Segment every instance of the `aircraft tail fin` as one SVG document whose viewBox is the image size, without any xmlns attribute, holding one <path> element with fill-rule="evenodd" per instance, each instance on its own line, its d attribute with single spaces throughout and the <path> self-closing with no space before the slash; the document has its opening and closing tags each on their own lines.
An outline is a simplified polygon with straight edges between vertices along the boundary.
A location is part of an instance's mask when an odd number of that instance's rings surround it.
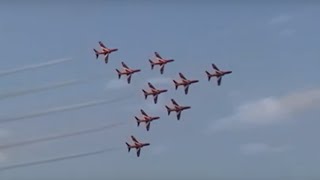
<svg viewBox="0 0 320 180">
<path fill-rule="evenodd" d="M 150 58 L 149 61 L 151 65 L 151 69 L 154 69 L 154 64 L 152 60 Z"/>
<path fill-rule="evenodd" d="M 118 79 L 122 78 L 121 77 L 121 73 L 117 68 L 116 70 L 118 74 Z"/>
<path fill-rule="evenodd" d="M 148 95 L 148 94 L 143 88 L 142 90 L 144 94 L 145 99 L 147 99 Z"/>
<path fill-rule="evenodd" d="M 211 78 L 211 74 L 207 71 L 205 71 L 207 75 L 208 79 L 209 82 Z"/>
<path fill-rule="evenodd" d="M 135 116 L 135 118 L 137 122 L 137 127 L 139 127 L 140 123 L 140 119 L 139 121 L 138 117 Z"/>
<path fill-rule="evenodd" d="M 99 54 L 97 50 L 95 49 L 93 49 L 95 53 L 96 57 L 96 60 L 99 56 Z"/>
<path fill-rule="evenodd" d="M 129 144 L 126 142 L 127 148 L 128 148 L 128 152 L 130 152 L 131 148 Z"/>
<path fill-rule="evenodd" d="M 171 109 L 167 106 L 165 106 L 167 110 L 168 114 L 169 116 L 171 112 Z"/>
<path fill-rule="evenodd" d="M 179 85 L 177 81 L 173 80 L 173 81 L 175 85 L 175 86 L 176 91 Z"/>
</svg>

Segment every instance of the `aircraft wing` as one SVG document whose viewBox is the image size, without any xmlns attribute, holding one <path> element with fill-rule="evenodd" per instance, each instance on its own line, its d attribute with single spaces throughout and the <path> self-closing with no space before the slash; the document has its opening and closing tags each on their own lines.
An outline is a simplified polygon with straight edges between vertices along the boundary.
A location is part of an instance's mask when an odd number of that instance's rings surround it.
<svg viewBox="0 0 320 180">
<path fill-rule="evenodd" d="M 171 101 L 174 105 L 179 106 L 177 102 L 173 99 L 171 99 Z"/>
<path fill-rule="evenodd" d="M 107 48 L 102 42 L 103 41 L 99 41 L 99 43 L 100 47 L 108 49 Z"/>
<path fill-rule="evenodd" d="M 180 120 L 181 115 L 181 111 L 180 110 L 177 114 L 177 120 Z"/>
<path fill-rule="evenodd" d="M 218 70 L 216 71 L 220 71 L 220 70 L 213 62 L 212 65 L 213 69 Z"/>
<path fill-rule="evenodd" d="M 148 81 L 148 86 L 153 89 L 157 89 L 149 82 Z"/>
<path fill-rule="evenodd" d="M 132 75 L 130 74 L 127 78 L 127 83 L 130 84 L 131 82 Z"/>
<path fill-rule="evenodd" d="M 148 116 L 145 112 L 145 111 L 141 109 L 142 110 L 140 110 L 143 115 Z"/>
<path fill-rule="evenodd" d="M 123 62 L 121 62 L 122 66 L 125 68 L 129 69 L 129 67 Z"/>
<path fill-rule="evenodd" d="M 221 85 L 222 77 L 219 77 L 217 81 L 219 87 Z"/>
<path fill-rule="evenodd" d="M 131 136 L 131 137 L 134 142 L 139 143 L 139 141 L 133 136 Z"/>
<path fill-rule="evenodd" d="M 160 59 L 162 59 L 162 58 L 158 52 L 154 52 L 155 56 Z"/>
<path fill-rule="evenodd" d="M 140 147 L 137 151 L 137 157 L 141 156 L 140 155 L 141 149 Z"/>
<path fill-rule="evenodd" d="M 158 99 L 158 95 L 155 95 L 154 98 L 154 103 L 157 104 Z"/>
<path fill-rule="evenodd" d="M 147 131 L 149 131 L 150 127 L 150 124 L 152 123 L 148 122 L 146 126 Z"/>
<path fill-rule="evenodd" d="M 188 85 L 186 86 L 185 86 L 184 90 L 186 95 L 187 94 L 188 94 L 189 85 Z"/>
<path fill-rule="evenodd" d="M 160 68 L 160 74 L 163 74 L 164 72 L 165 64 L 162 64 Z"/>
<path fill-rule="evenodd" d="M 187 80 L 185 76 L 180 72 L 179 75 L 182 79 Z"/>
<path fill-rule="evenodd" d="M 107 65 L 108 62 L 109 54 L 106 54 L 105 58 L 105 62 Z"/>
</svg>

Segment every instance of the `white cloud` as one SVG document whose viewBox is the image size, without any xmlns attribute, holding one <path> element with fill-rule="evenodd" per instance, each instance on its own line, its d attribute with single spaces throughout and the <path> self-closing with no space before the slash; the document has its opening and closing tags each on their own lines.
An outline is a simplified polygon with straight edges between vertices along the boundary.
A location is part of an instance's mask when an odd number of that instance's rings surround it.
<svg viewBox="0 0 320 180">
<path fill-rule="evenodd" d="M 278 152 L 278 153 L 286 151 L 289 148 L 285 146 L 273 146 L 268 144 L 262 143 L 247 143 L 249 144 L 245 144 L 240 147 L 241 152 L 246 155 L 253 155 L 263 153 Z"/>
<path fill-rule="evenodd" d="M 129 85 L 126 80 L 120 79 L 115 79 L 111 80 L 107 83 L 106 88 L 109 89 L 118 89 L 126 87 Z"/>
<path fill-rule="evenodd" d="M 232 115 L 223 118 L 218 120 L 215 120 L 211 126 L 209 131 L 212 132 L 234 128 L 243 128 L 261 126 L 265 125 L 269 125 L 281 122 L 288 119 L 293 116 L 311 109 L 320 107 L 320 89 L 313 89 L 291 93 L 281 97 L 267 97 L 256 101 L 243 104 L 238 107 L 237 108 Z"/>
<path fill-rule="evenodd" d="M 270 20 L 269 24 L 280 24 L 285 23 L 291 20 L 292 18 L 292 16 L 288 15 L 281 15 L 274 17 Z"/>
</svg>

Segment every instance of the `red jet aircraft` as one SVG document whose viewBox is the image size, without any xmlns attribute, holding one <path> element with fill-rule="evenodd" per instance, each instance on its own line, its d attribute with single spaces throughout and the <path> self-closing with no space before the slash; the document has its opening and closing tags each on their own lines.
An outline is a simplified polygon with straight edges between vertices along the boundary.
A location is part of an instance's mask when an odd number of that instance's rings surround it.
<svg viewBox="0 0 320 180">
<path fill-rule="evenodd" d="M 148 81 L 148 85 L 151 90 L 152 91 L 147 92 L 146 90 L 142 89 L 142 90 L 144 94 L 146 100 L 148 96 L 151 95 L 154 97 L 154 103 L 157 104 L 158 96 L 160 94 L 169 91 L 166 89 L 157 89 L 149 82 Z"/>
<path fill-rule="evenodd" d="M 190 80 L 186 79 L 186 78 L 180 71 L 179 75 L 181 79 L 181 81 L 180 82 L 175 80 L 173 80 L 173 81 L 175 85 L 175 89 L 177 90 L 180 85 L 183 86 L 184 86 L 184 90 L 185 94 L 188 94 L 189 85 L 194 84 L 192 83 L 197 83 L 200 81 L 198 80 Z"/>
<path fill-rule="evenodd" d="M 165 65 L 166 64 L 174 61 L 174 59 L 165 59 L 160 56 L 158 52 L 154 52 L 155 56 L 156 56 L 156 60 L 154 61 L 153 62 L 150 58 L 149 61 L 151 65 L 151 69 L 155 69 L 154 68 L 155 65 L 159 65 L 160 67 L 160 73 L 163 74 Z"/>
<path fill-rule="evenodd" d="M 118 74 L 118 79 L 120 79 L 122 75 L 127 75 L 127 80 L 128 84 L 130 84 L 132 75 L 133 74 L 137 72 L 139 72 L 142 70 L 138 69 L 132 69 L 127 66 L 124 62 L 121 62 L 122 66 L 123 66 L 123 70 L 121 71 L 118 69 L 116 69 L 116 70 Z"/>
<path fill-rule="evenodd" d="M 173 103 L 173 108 L 168 107 L 167 105 L 165 106 L 167 110 L 169 116 L 171 111 L 175 111 L 177 114 L 177 120 L 180 120 L 181 114 L 182 111 L 188 109 L 192 108 L 190 107 L 192 106 L 181 106 L 173 99 L 171 99 L 172 105 Z"/>
<path fill-rule="evenodd" d="M 136 115 L 135 118 L 137 122 L 137 126 L 139 127 L 140 123 L 145 122 L 147 131 L 149 131 L 151 122 L 154 120 L 160 119 L 161 118 L 157 116 L 153 117 L 150 116 L 146 114 L 148 113 L 143 112 L 145 111 L 141 109 L 140 111 L 143 116 L 142 119 L 139 119 Z"/>
<path fill-rule="evenodd" d="M 105 59 L 104 59 L 106 64 L 108 63 L 109 53 L 110 55 L 113 51 L 114 52 L 119 50 L 117 48 L 111 49 L 107 48 L 100 40 L 99 42 L 99 46 L 100 44 L 101 51 L 99 51 L 95 49 L 93 49 L 95 53 L 96 57 L 97 60 L 99 56 L 100 55 L 104 55 Z"/>
<path fill-rule="evenodd" d="M 128 148 L 128 152 L 130 152 L 131 148 L 135 148 L 137 151 L 137 157 L 138 157 L 140 156 L 141 148 L 145 146 L 149 146 L 151 144 L 149 143 L 141 143 L 133 136 L 131 136 L 131 140 L 132 139 L 134 143 L 135 144 L 131 145 L 130 144 L 126 142 L 127 148 Z"/>
<path fill-rule="evenodd" d="M 218 68 L 215 64 L 212 64 L 212 68 L 216 71 L 212 74 L 211 74 L 207 71 L 205 71 L 208 77 L 208 81 L 210 81 L 211 77 L 217 77 L 217 83 L 219 87 L 221 85 L 222 77 L 227 74 L 231 74 L 233 72 L 231 71 L 223 71 Z"/>
</svg>

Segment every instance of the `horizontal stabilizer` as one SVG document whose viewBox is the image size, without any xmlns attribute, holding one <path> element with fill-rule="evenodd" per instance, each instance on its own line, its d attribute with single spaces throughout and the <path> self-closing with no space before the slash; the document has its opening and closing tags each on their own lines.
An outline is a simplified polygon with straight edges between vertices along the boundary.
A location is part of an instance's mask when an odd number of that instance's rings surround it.
<svg viewBox="0 0 320 180">
<path fill-rule="evenodd" d="M 207 75 L 208 79 L 209 82 L 211 78 L 211 74 L 207 71 L 205 71 Z"/>
<path fill-rule="evenodd" d="M 140 119 L 139 121 L 138 117 L 135 116 L 135 118 L 137 122 L 137 127 L 139 127 L 140 123 Z"/>
<path fill-rule="evenodd" d="M 173 80 L 173 81 L 175 85 L 175 86 L 176 91 L 179 85 L 177 81 Z"/>
<path fill-rule="evenodd" d="M 149 61 L 151 65 L 151 69 L 154 69 L 154 63 L 150 58 Z"/>
<path fill-rule="evenodd" d="M 167 106 L 165 106 L 167 110 L 168 114 L 169 116 L 171 112 L 171 109 Z"/>
<path fill-rule="evenodd" d="M 127 148 L 128 148 L 128 152 L 130 152 L 131 148 L 129 144 L 126 142 Z"/>
<path fill-rule="evenodd" d="M 117 68 L 116 70 L 118 74 L 118 79 L 122 78 L 121 77 L 121 73 Z"/>
</svg>

